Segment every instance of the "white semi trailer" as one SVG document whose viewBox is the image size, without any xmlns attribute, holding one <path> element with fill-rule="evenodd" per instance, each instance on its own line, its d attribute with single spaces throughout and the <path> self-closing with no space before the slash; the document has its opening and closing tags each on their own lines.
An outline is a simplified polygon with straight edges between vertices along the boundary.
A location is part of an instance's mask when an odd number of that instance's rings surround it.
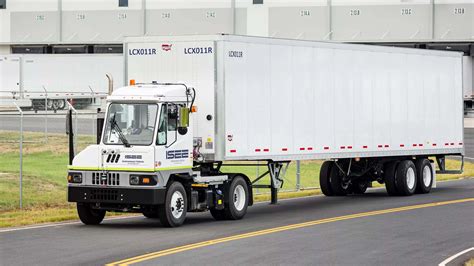
<svg viewBox="0 0 474 266">
<path fill-rule="evenodd" d="M 68 200 L 77 203 L 79 217 L 86 224 L 99 224 L 107 211 L 142 212 L 146 217 L 159 218 L 164 226 L 180 226 L 188 212 L 209 210 L 215 219 L 241 219 L 252 204 L 252 190 L 255 182 L 243 173 L 223 172 L 220 167 L 238 162 L 267 162 L 271 183 L 262 187 L 271 188 L 273 203 L 276 199 L 286 167 L 290 161 L 324 159 L 320 173 L 321 190 L 327 197 L 364 193 L 371 182 L 385 183 L 388 194 L 409 196 L 415 193 L 429 193 L 436 177 L 433 160 L 437 160 L 441 172 L 449 173 L 445 166 L 445 156 L 463 156 L 463 127 L 462 57 L 461 53 L 332 43 L 221 35 L 212 36 L 146 37 L 128 38 L 125 45 L 126 80 L 133 85 L 115 90 L 107 99 L 108 104 L 104 128 L 98 144 L 87 147 L 72 160 L 69 168 Z"/>
<path fill-rule="evenodd" d="M 105 74 L 112 76 L 116 81 L 115 86 L 123 86 L 123 55 L 106 55 L 84 54 L 75 55 L 67 54 L 43 54 L 39 55 L 0 55 L 0 103 L 15 100 L 29 103 L 23 107 L 31 107 L 35 109 L 44 109 L 46 105 L 49 110 L 65 109 L 67 99 L 76 106 L 85 107 L 93 103 L 96 99 L 105 98 L 108 92 L 108 81 Z"/>
</svg>

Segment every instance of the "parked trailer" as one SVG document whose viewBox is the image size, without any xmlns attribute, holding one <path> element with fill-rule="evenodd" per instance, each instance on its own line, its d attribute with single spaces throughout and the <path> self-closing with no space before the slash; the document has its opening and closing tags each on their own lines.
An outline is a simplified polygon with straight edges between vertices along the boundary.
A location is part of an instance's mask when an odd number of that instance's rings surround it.
<svg viewBox="0 0 474 266">
<path fill-rule="evenodd" d="M 0 65 L 0 69 L 8 74 L 1 77 L 0 95 L 3 99 L 30 100 L 34 109 L 44 109 L 46 104 L 49 110 L 56 109 L 54 110 L 63 109 L 67 106 L 66 100 L 70 100 L 76 107 L 85 107 L 93 103 L 100 98 L 105 98 L 108 92 L 108 81 L 105 74 L 110 74 L 116 81 L 116 86 L 119 87 L 123 86 L 123 55 L 48 55 L 17 55 L 1 56 Z"/>
<path fill-rule="evenodd" d="M 461 53 L 372 46 L 222 35 L 207 36 L 159 37 L 128 38 L 125 45 L 126 80 L 133 85 L 116 90 L 109 97 L 104 129 L 97 145 L 90 146 L 76 156 L 69 167 L 68 201 L 77 202 L 79 216 L 85 224 L 99 224 L 107 211 L 142 212 L 146 217 L 159 218 L 164 226 L 178 226 L 183 223 L 187 212 L 209 210 L 215 219 L 241 219 L 252 202 L 252 188 L 271 188 L 273 204 L 277 201 L 277 191 L 282 185 L 282 178 L 290 161 L 324 159 L 320 174 L 321 189 L 326 196 L 340 196 L 363 193 L 373 181 L 384 183 L 390 195 L 407 195 L 430 192 L 435 180 L 434 163 L 429 158 L 436 158 L 441 172 L 449 173 L 444 164 L 446 155 L 462 156 L 464 152 L 463 138 L 462 58 Z M 258 185 L 243 173 L 228 173 L 221 170 L 222 165 L 233 166 L 237 160 L 247 165 L 261 161 L 267 162 L 268 171 L 257 179 L 270 174 L 270 185 Z"/>
</svg>

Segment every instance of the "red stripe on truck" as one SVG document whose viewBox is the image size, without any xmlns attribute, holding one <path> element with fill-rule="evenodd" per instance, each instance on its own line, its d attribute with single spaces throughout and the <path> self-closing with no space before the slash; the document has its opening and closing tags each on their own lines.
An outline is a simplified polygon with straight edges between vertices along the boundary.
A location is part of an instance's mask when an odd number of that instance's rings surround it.
<svg viewBox="0 0 474 266">
<path fill-rule="evenodd" d="M 326 146 L 325 148 L 324 146 L 324 150 L 329 150 L 329 147 Z"/>
<path fill-rule="evenodd" d="M 302 147 L 298 150 L 303 151 L 306 149 Z"/>
<path fill-rule="evenodd" d="M 265 149 L 262 151 L 266 152 L 269 152 L 269 149 Z"/>
<path fill-rule="evenodd" d="M 255 152 L 261 152 L 261 149 L 255 149 Z"/>
<path fill-rule="evenodd" d="M 340 149 L 345 149 L 346 147 L 345 146 L 341 146 Z"/>
<path fill-rule="evenodd" d="M 365 145 L 364 144 L 363 149 L 367 149 L 369 147 Z"/>
<path fill-rule="evenodd" d="M 403 144 L 398 145 L 401 147 L 405 147 L 405 145 Z"/>
<path fill-rule="evenodd" d="M 432 146 L 437 146 L 437 144 L 435 143 L 433 143 Z"/>
<path fill-rule="evenodd" d="M 235 150 L 230 150 L 231 153 L 235 153 L 237 151 Z"/>
<path fill-rule="evenodd" d="M 308 147 L 308 148 L 306 149 L 310 151 L 314 149 L 312 147 Z"/>
<path fill-rule="evenodd" d="M 286 148 L 282 148 L 282 151 L 288 151 L 288 149 Z"/>
<path fill-rule="evenodd" d="M 378 148 L 383 148 L 383 145 L 378 145 Z"/>
</svg>

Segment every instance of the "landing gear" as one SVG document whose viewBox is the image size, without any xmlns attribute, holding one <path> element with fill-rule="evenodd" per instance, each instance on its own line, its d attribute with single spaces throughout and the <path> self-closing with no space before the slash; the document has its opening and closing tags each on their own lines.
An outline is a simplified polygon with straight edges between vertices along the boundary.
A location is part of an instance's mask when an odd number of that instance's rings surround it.
<svg viewBox="0 0 474 266">
<path fill-rule="evenodd" d="M 164 226 L 169 227 L 175 227 L 179 226 L 183 224 L 185 220 L 187 211 L 187 197 L 186 192 L 183 186 L 180 182 L 172 182 L 168 188 L 164 204 L 158 207 L 158 215 L 161 222 Z"/>
<path fill-rule="evenodd" d="M 100 224 L 103 220 L 105 216 L 106 212 L 105 210 L 101 210 L 93 209 L 90 204 L 82 203 L 77 203 L 77 209 L 78 215 L 81 221 L 82 222 L 87 225 L 96 225 Z"/>
</svg>

